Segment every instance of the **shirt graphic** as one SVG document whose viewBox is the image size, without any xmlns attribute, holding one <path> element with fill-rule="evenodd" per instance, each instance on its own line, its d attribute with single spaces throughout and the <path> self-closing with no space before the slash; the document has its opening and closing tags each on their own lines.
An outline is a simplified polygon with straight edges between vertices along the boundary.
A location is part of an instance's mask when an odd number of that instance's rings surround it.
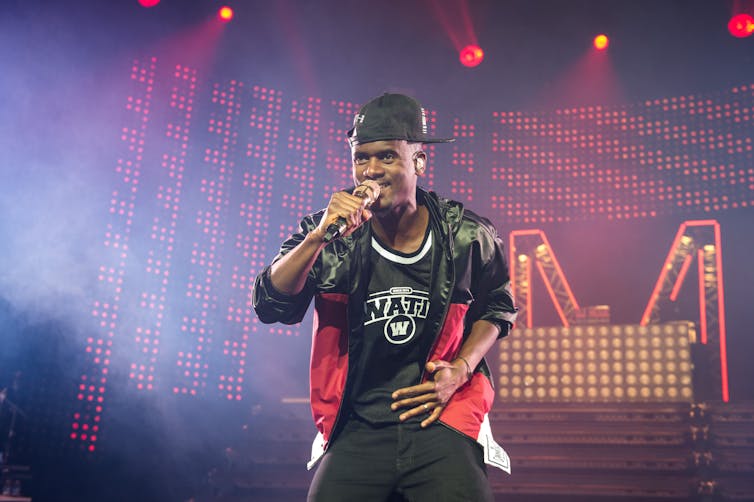
<svg viewBox="0 0 754 502">
<path fill-rule="evenodd" d="M 366 312 L 364 325 L 366 326 L 376 323 L 384 322 L 384 335 L 387 341 L 397 346 L 408 342 L 416 335 L 416 319 L 426 319 L 429 308 L 429 292 L 416 290 L 410 287 L 393 287 L 386 291 L 382 291 L 370 294 L 365 306 Z"/>
</svg>

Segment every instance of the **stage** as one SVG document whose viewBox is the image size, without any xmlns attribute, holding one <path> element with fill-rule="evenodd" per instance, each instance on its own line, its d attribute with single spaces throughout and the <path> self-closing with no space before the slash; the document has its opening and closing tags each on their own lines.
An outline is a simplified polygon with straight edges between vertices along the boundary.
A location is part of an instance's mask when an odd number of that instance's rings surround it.
<svg viewBox="0 0 754 502">
<path fill-rule="evenodd" d="M 496 398 L 489 415 L 494 436 L 511 456 L 512 474 L 488 470 L 498 500 L 563 501 L 754 500 L 754 340 L 750 294 L 754 240 L 754 1 L 561 0 L 353 2 L 132 0 L 63 2 L 5 0 L 0 7 L 0 368 L 1 501 L 170 501 L 303 500 L 312 474 L 305 469 L 315 431 L 308 404 L 313 313 L 297 325 L 262 324 L 251 307 L 251 285 L 304 216 L 326 206 L 332 194 L 355 185 L 347 135 L 362 104 L 386 91 L 412 95 L 422 103 L 427 135 L 456 142 L 424 146 L 426 169 L 419 184 L 490 220 L 504 248 L 519 317 L 510 335 L 496 343 L 485 359 Z"/>
</svg>

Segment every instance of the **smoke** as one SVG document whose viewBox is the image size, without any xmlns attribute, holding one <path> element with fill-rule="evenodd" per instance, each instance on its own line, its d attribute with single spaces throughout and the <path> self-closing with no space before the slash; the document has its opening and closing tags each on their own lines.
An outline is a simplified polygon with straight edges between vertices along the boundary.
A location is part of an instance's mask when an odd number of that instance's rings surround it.
<svg viewBox="0 0 754 502">
<path fill-rule="evenodd" d="M 89 321 L 89 315 L 85 315 L 87 305 L 96 286 L 96 264 L 100 261 L 97 255 L 102 246 L 96 241 L 103 228 L 100 215 L 104 206 L 96 188 L 85 175 L 81 166 L 75 165 L 71 159 L 61 159 L 59 173 L 50 166 L 41 166 L 26 162 L 29 171 L 16 176 L 8 183 L 2 183 L 0 210 L 5 216 L 2 230 L 4 243 L 0 255 L 4 265 L 0 274 L 0 295 L 9 301 L 17 310 L 27 312 L 40 319 L 60 319 L 76 325 L 81 325 Z"/>
<path fill-rule="evenodd" d="M 115 88 L 109 64 L 91 61 L 85 66 L 81 65 L 82 54 L 77 42 L 59 23 L 50 23 L 45 37 L 34 36 L 39 27 L 27 34 L 28 24 L 7 22 L 3 27 L 4 49 L 0 54 L 4 75 L 0 83 L 0 183 L 0 261 L 0 294 L 18 310 L 33 312 L 40 317 L 72 319 L 81 308 L 93 289 L 106 209 L 108 174 L 112 173 L 113 151 L 120 107 L 112 102 L 125 96 Z"/>
</svg>

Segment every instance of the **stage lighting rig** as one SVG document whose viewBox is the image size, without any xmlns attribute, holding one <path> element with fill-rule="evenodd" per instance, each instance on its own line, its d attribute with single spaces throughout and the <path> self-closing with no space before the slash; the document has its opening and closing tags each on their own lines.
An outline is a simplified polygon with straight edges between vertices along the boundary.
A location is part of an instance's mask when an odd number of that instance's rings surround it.
<svg viewBox="0 0 754 502">
<path fill-rule="evenodd" d="M 594 47 L 598 50 L 603 51 L 607 49 L 609 45 L 609 38 L 604 34 L 598 34 L 594 39 L 593 43 Z"/>
<path fill-rule="evenodd" d="M 459 56 L 460 61 L 464 66 L 469 67 L 476 67 L 483 61 L 484 57 L 484 52 L 479 46 L 475 45 L 468 45 L 462 49 Z"/>
<path fill-rule="evenodd" d="M 228 6 L 224 6 L 219 9 L 218 14 L 219 19 L 224 22 L 228 22 L 231 21 L 234 16 L 234 12 L 232 8 Z"/>
<path fill-rule="evenodd" d="M 754 32 L 754 17 L 746 13 L 742 13 L 733 16 L 728 23 L 728 30 L 734 37 L 743 38 L 751 36 Z"/>
</svg>

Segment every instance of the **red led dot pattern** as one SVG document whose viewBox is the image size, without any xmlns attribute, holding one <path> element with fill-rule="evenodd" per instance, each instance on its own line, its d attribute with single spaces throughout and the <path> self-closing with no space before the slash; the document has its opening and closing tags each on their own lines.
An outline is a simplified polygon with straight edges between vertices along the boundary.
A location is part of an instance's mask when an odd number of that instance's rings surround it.
<svg viewBox="0 0 754 502">
<path fill-rule="evenodd" d="M 752 143 L 751 129 L 754 112 L 754 85 L 735 87 L 729 92 L 706 97 L 692 95 L 652 100 L 639 104 L 616 107 L 591 106 L 558 110 L 549 113 L 493 112 L 498 128 L 492 135 L 493 164 L 491 174 L 492 181 L 498 183 L 498 193 L 491 196 L 491 206 L 501 220 L 527 224 L 584 220 L 599 218 L 618 220 L 655 217 L 661 214 L 690 214 L 701 211 L 710 212 L 749 206 L 752 202 L 751 191 L 754 187 L 754 172 L 751 167 Z"/>
<path fill-rule="evenodd" d="M 109 220 L 107 224 L 103 243 L 108 261 L 99 266 L 98 277 L 101 287 L 99 299 L 93 302 L 92 315 L 97 320 L 99 332 L 86 339 L 85 351 L 90 360 L 88 371 L 80 376 L 76 396 L 79 403 L 73 416 L 71 438 L 80 442 L 86 450 L 95 451 L 112 353 L 113 341 L 122 324 L 119 315 L 122 303 L 123 284 L 126 267 L 129 256 L 129 239 L 133 226 L 134 208 L 140 182 L 146 134 L 153 97 L 157 58 L 152 58 L 145 61 L 133 61 L 130 76 L 133 86 L 133 93 L 127 97 L 125 108 L 125 124 L 122 128 L 120 138 L 124 147 L 124 155 L 118 159 L 115 168 L 115 186 L 112 192 L 109 207 Z"/>
<path fill-rule="evenodd" d="M 274 175 L 277 164 L 276 154 L 279 139 L 282 104 L 282 92 L 255 85 L 246 97 L 250 111 L 246 117 L 248 131 L 245 135 L 244 161 L 239 167 L 242 177 L 242 193 L 238 204 L 239 230 L 235 236 L 231 262 L 233 266 L 230 283 L 231 291 L 228 301 L 226 324 L 222 350 L 223 358 L 220 368 L 217 386 L 220 393 L 228 400 L 242 400 L 250 333 L 257 332 L 260 324 L 249 308 L 251 288 L 255 276 L 267 265 L 266 244 L 269 239 L 269 222 L 272 210 Z M 272 328 L 264 327 L 267 332 Z"/>
<path fill-rule="evenodd" d="M 86 337 L 85 352 L 90 364 L 76 383 L 76 407 L 69 437 L 85 450 L 94 450 L 99 437 L 106 389 L 114 384 L 109 373 L 114 355 L 128 365 L 127 384 L 141 391 L 166 391 L 189 397 L 203 394 L 240 402 L 251 379 L 248 364 L 256 342 L 267 335 L 308 336 L 310 325 L 261 325 L 250 308 L 251 283 L 304 215 L 323 208 L 333 192 L 353 185 L 350 152 L 345 136 L 360 105 L 346 101 L 284 98 L 278 90 L 233 80 L 199 85 L 197 71 L 177 64 L 158 72 L 155 58 L 134 62 L 122 126 L 118 131 L 123 146 L 116 163 L 103 244 L 105 257 L 97 269 L 101 288 L 90 310 L 98 328 Z M 442 116 L 427 110 L 428 134 L 437 138 L 438 124 L 450 124 L 456 144 L 426 146 L 429 170 L 419 184 L 467 204 L 505 228 L 553 222 L 642 219 L 671 215 L 688 216 L 750 207 L 754 201 L 753 130 L 754 85 L 742 85 L 718 93 L 669 97 L 621 106 L 589 106 L 540 112 L 500 111 L 474 119 Z"/>
<path fill-rule="evenodd" d="M 426 153 L 428 158 L 425 173 L 419 181 L 419 185 L 425 188 L 432 190 L 436 190 L 436 171 L 445 169 L 445 165 L 439 166 L 435 166 L 435 156 L 436 144 L 425 144 L 423 149 Z M 427 127 L 427 134 L 432 137 L 437 137 L 437 127 L 439 119 L 436 111 L 424 108 Z"/>
<path fill-rule="evenodd" d="M 280 209 L 283 216 L 278 227 L 277 241 L 281 240 L 297 230 L 301 218 L 315 209 L 313 204 L 315 183 L 323 178 L 317 179 L 317 172 L 322 176 L 318 163 L 319 159 L 320 127 L 322 108 L 322 100 L 314 98 L 293 99 L 289 108 L 287 135 L 283 154 L 287 160 L 281 174 L 279 185 L 280 189 Z M 287 336 L 299 336 L 301 327 L 276 324 L 271 326 L 271 331 L 276 334 Z M 322 205 L 318 204 L 316 210 Z"/>
<path fill-rule="evenodd" d="M 347 101 L 333 101 L 329 102 L 331 119 L 327 123 L 327 132 L 326 136 L 327 146 L 325 152 L 325 168 L 327 173 L 326 182 L 321 193 L 321 206 L 327 205 L 331 195 L 337 191 L 353 185 L 353 168 L 350 147 L 347 141 L 347 132 L 352 126 L 353 119 L 361 106 Z"/>
<path fill-rule="evenodd" d="M 146 260 L 140 284 L 142 288 L 138 300 L 140 311 L 133 335 L 134 349 L 134 358 L 131 362 L 129 376 L 134 386 L 141 391 L 152 391 L 156 386 L 155 375 L 158 361 L 165 311 L 168 306 L 168 289 L 175 245 L 176 231 L 181 210 L 181 201 L 184 179 L 196 89 L 196 70 L 176 64 L 169 78 L 170 91 L 164 129 L 166 138 L 158 144 L 162 150 L 160 168 L 152 173 L 151 185 L 156 186 L 151 214 L 151 225 L 148 229 L 148 234 L 140 240 L 146 244 Z"/>
<path fill-rule="evenodd" d="M 185 293 L 186 301 L 180 329 L 183 335 L 176 362 L 178 374 L 173 388 L 173 393 L 193 395 L 203 392 L 207 385 L 209 366 L 207 355 L 215 340 L 218 305 L 218 290 L 221 286 L 223 263 L 220 257 L 226 242 L 226 228 L 230 199 L 230 190 L 235 162 L 233 154 L 238 138 L 238 124 L 241 112 L 240 95 L 243 89 L 243 83 L 232 80 L 224 83 L 216 83 L 212 89 L 208 122 L 204 137 L 206 142 L 201 160 L 201 175 L 199 180 L 198 193 L 192 194 L 199 202 L 193 219 L 194 227 L 191 233 L 195 238 L 191 245 L 187 281 Z"/>
<path fill-rule="evenodd" d="M 456 117 L 453 124 L 453 136 L 457 142 L 453 144 L 452 151 L 450 183 L 450 195 L 455 199 L 464 202 L 470 202 L 474 200 L 474 184 L 473 179 L 475 171 L 475 157 L 474 153 L 476 145 L 476 125 L 463 122 Z"/>
<path fill-rule="evenodd" d="M 281 182 L 286 188 L 282 194 L 282 208 L 288 220 L 295 223 L 281 224 L 278 236 L 281 240 L 296 230 L 297 224 L 303 216 L 313 211 L 314 187 L 316 171 L 318 170 L 318 150 L 321 108 L 321 99 L 309 98 L 301 100 L 294 100 L 291 105 L 290 112 L 290 126 L 288 130 L 286 145 L 286 155 L 288 159 L 283 170 Z"/>
</svg>

